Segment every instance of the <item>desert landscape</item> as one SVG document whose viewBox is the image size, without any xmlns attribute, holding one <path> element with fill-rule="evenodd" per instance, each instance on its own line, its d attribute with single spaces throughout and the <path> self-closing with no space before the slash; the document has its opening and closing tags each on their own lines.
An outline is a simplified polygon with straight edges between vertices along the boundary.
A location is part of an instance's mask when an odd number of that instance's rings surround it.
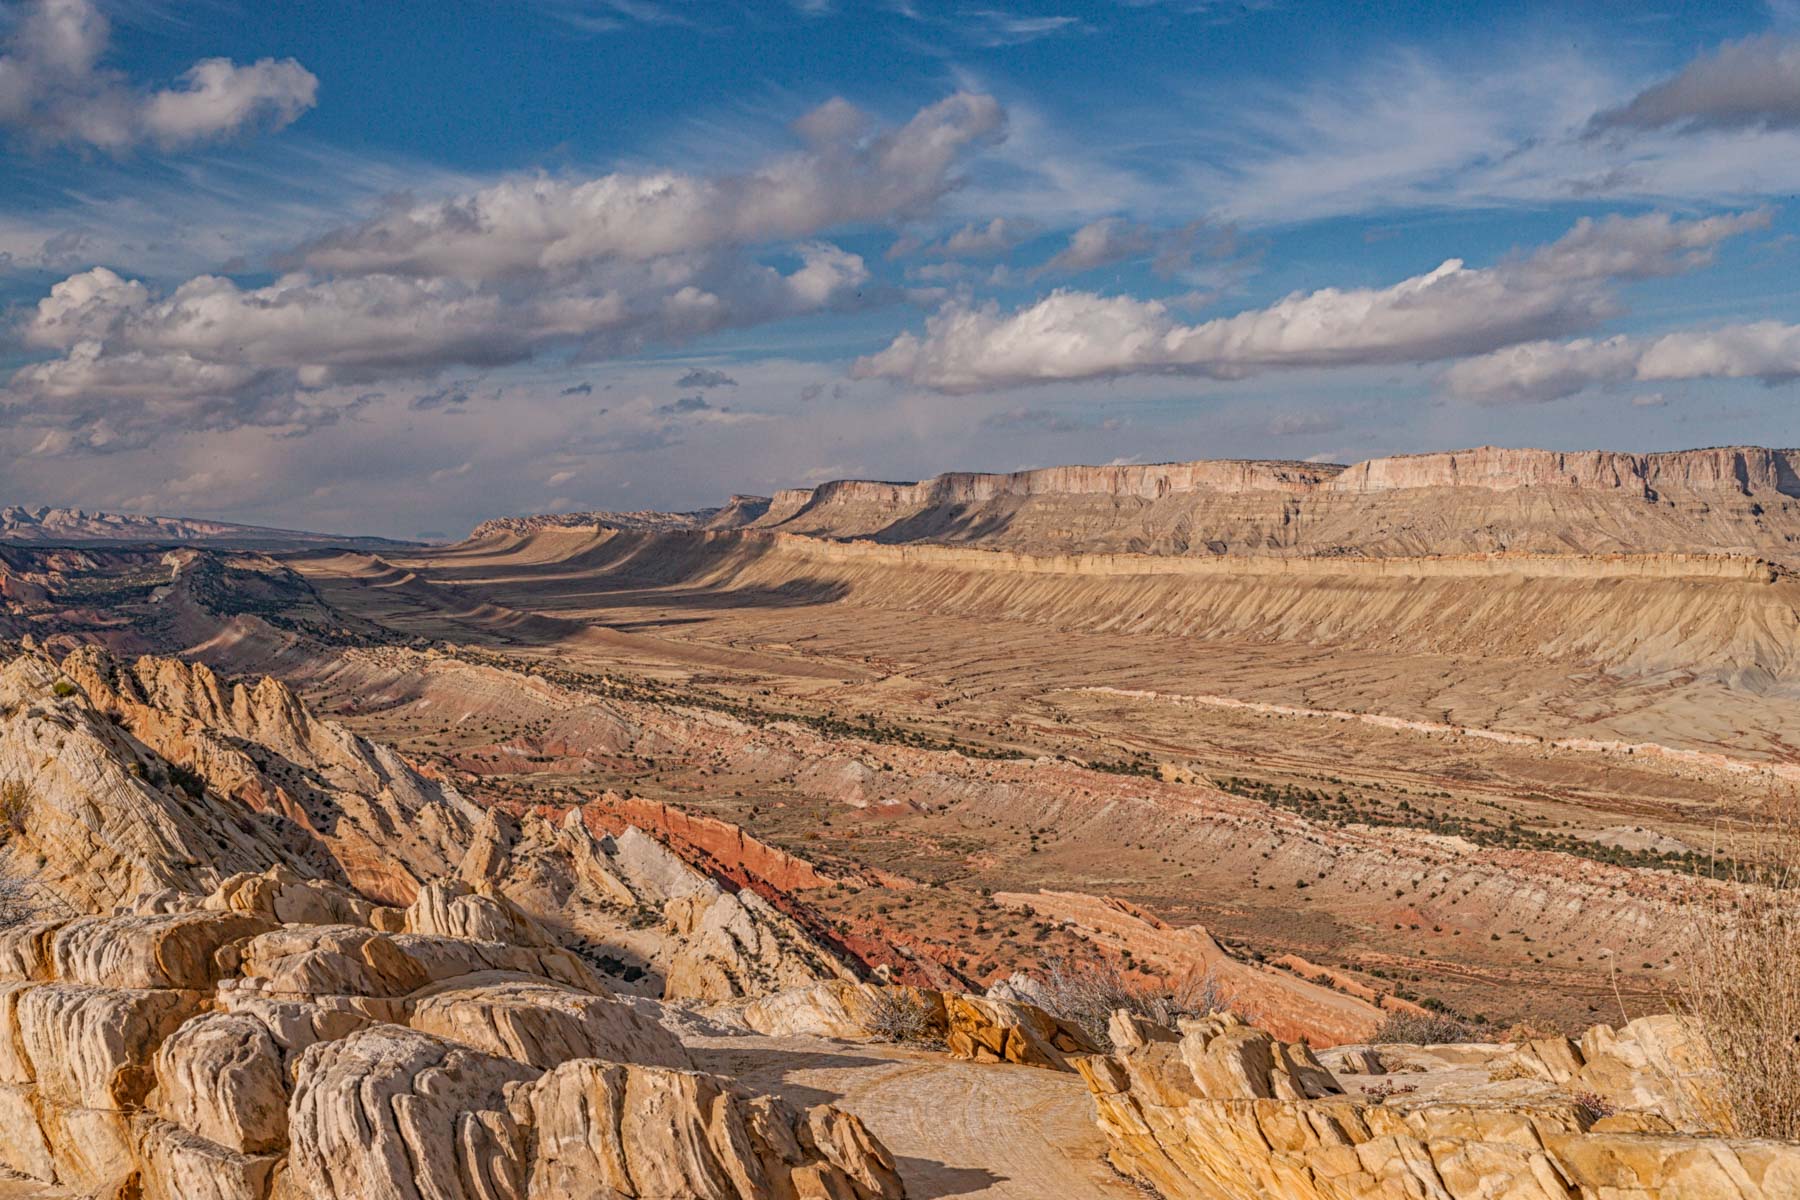
<svg viewBox="0 0 1800 1200">
<path fill-rule="evenodd" d="M 1800 1200 L 1800 127 L 1800 0 L 1481 0 L 1457 5 L 1187 0 L 0 0 L 0 1200 Z"/>
<path fill-rule="evenodd" d="M 1701 1022 L 1684 1008 L 1696 920 L 1747 885 L 1721 866 L 1735 837 L 1800 781 L 1793 736 L 1800 636 L 1800 452 L 1741 447 L 1652 455 L 1473 450 L 1358 463 L 1201 462 L 822 486 L 690 513 L 583 513 L 489 521 L 455 544 L 381 546 L 92 515 L 2 546 L 6 850 L 4 1163 L 23 1196 L 298 1197 L 857 1196 L 1786 1196 L 1800 1185 L 1800 1150 L 1741 1139 Z"/>
</svg>

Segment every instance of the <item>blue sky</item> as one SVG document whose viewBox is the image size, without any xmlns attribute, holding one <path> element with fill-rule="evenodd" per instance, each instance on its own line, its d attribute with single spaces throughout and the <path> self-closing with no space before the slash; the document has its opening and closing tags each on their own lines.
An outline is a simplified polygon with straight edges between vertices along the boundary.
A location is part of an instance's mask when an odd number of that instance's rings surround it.
<svg viewBox="0 0 1800 1200">
<path fill-rule="evenodd" d="M 458 533 L 491 514 L 593 508 L 690 507 L 840 475 L 914 478 L 941 470 L 1226 456 L 1339 460 L 1485 443 L 1650 450 L 1718 443 L 1800 443 L 1800 9 L 1792 5 L 1203 3 L 1199 0 L 863 0 L 522 0 L 239 4 L 228 0 L 14 0 L 0 15 L 0 501 L 156 511 L 395 534 Z"/>
</svg>

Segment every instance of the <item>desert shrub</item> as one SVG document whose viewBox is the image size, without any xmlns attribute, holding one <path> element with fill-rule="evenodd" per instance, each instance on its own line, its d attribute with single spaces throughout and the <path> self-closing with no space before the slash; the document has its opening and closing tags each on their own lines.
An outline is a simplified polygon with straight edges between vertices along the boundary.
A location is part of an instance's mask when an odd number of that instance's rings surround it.
<svg viewBox="0 0 1800 1200">
<path fill-rule="evenodd" d="M 1577 1091 L 1570 1096 L 1571 1100 L 1589 1124 L 1614 1114 L 1616 1109 L 1612 1102 L 1592 1091 Z"/>
<path fill-rule="evenodd" d="M 1033 976 L 1035 1000 L 1053 1015 L 1080 1028 L 1093 1044 L 1107 1051 L 1112 1048 L 1108 1027 L 1112 1013 L 1121 1009 L 1158 1024 L 1173 1028 L 1180 1019 L 1230 1010 L 1230 1006 L 1213 975 L 1153 983 L 1131 979 L 1112 960 L 1076 960 L 1058 957 L 1048 959 L 1042 971 Z"/>
<path fill-rule="evenodd" d="M 1800 805 L 1790 798 L 1769 803 L 1755 825 L 1726 832 L 1731 855 L 1716 873 L 1728 886 L 1697 884 L 1688 893 L 1689 937 L 1681 955 L 1684 969 L 1677 996 L 1678 1007 L 1693 1020 L 1718 1069 L 1720 1095 L 1734 1133 L 1800 1141 L 1800 972 Z"/>
<path fill-rule="evenodd" d="M 205 778 L 195 769 L 171 761 L 167 766 L 168 777 L 171 784 L 195 799 L 200 799 L 205 795 Z"/>
<path fill-rule="evenodd" d="M 1481 1031 L 1470 1023 L 1454 1015 L 1435 1012 L 1417 1013 L 1396 1011 L 1389 1014 L 1371 1038 L 1371 1042 L 1377 1044 L 1433 1045 L 1468 1042 L 1480 1040 Z"/>
<path fill-rule="evenodd" d="M 25 879 L 7 870 L 0 870 L 0 928 L 7 928 L 37 920 L 50 915 L 53 910 L 45 903 L 43 895 Z"/>
<path fill-rule="evenodd" d="M 931 1007 L 920 997 L 903 989 L 883 987 L 876 989 L 870 999 L 866 1020 L 869 1031 L 877 1040 L 895 1043 L 932 1046 L 942 1044 L 942 1031 L 933 1018 Z"/>
<path fill-rule="evenodd" d="M 58 698 L 66 698 L 74 695 L 78 689 L 71 681 L 64 679 L 57 679 L 52 686 L 52 691 Z"/>
<path fill-rule="evenodd" d="M 23 780 L 15 779 L 0 780 L 0 835 L 8 838 L 23 833 L 27 814 L 32 804 L 32 795 L 29 787 Z"/>
</svg>

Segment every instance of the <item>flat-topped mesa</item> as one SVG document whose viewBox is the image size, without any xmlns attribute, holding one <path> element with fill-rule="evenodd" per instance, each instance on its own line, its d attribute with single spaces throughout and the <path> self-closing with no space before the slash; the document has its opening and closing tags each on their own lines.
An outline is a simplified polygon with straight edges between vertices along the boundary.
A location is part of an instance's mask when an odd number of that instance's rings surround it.
<svg viewBox="0 0 1800 1200">
<path fill-rule="evenodd" d="M 10 506 L 0 507 L 0 543 L 45 544 L 126 544 L 139 542 L 196 544 L 222 548 L 265 549 L 273 550 L 339 544 L 398 547 L 411 544 L 384 538 L 308 532 L 186 517 L 112 513 L 73 508 Z"/>
<path fill-rule="evenodd" d="M 728 510 L 720 508 L 708 508 L 687 512 L 664 512 L 652 510 L 621 512 L 599 510 L 565 513 L 493 518 L 479 524 L 471 531 L 470 541 L 510 535 L 520 536 L 551 529 L 655 531 L 714 527 L 711 523 Z M 734 503 L 755 498 L 733 497 Z"/>
<path fill-rule="evenodd" d="M 1375 459 L 1348 466 L 1279 461 L 1221 460 L 1178 463 L 1055 467 L 1004 474 L 949 473 L 916 483 L 843 480 L 777 493 L 764 515 L 744 527 L 839 540 L 960 544 L 1032 554 L 1081 554 L 1422 557 L 1513 552 L 1544 554 L 1724 554 L 1758 556 L 1791 564 L 1800 545 L 1800 450 L 1731 447 L 1662 453 L 1481 448 Z"/>
<path fill-rule="evenodd" d="M 850 502 L 883 504 L 897 508 L 924 505 L 983 502 L 1006 497 L 1097 495 L 1153 500 L 1172 495 L 1209 492 L 1261 491 L 1302 493 L 1319 487 L 1345 469 L 1341 465 L 1259 460 L 1200 460 L 1178 463 L 1048 467 L 1003 474 L 967 472 L 948 472 L 920 482 L 841 480 L 828 482 L 811 489 L 789 489 L 777 492 L 768 512 L 755 524 L 765 527 L 781 523 L 810 505 Z"/>
<path fill-rule="evenodd" d="M 771 497 L 735 494 L 730 497 L 725 506 L 717 510 L 703 522 L 704 527 L 710 529 L 731 529 L 749 525 L 765 515 L 771 506 Z"/>
<path fill-rule="evenodd" d="M 1469 450 L 1386 457 L 1361 462 L 1346 468 L 1326 485 L 1329 491 L 1359 493 L 1428 488 L 1478 488 L 1501 491 L 1557 487 L 1621 491 L 1650 500 L 1665 492 L 1705 493 L 1723 491 L 1749 496 L 1761 492 L 1800 497 L 1800 451 L 1751 447 L 1724 447 L 1662 453 L 1637 454 L 1609 451 L 1560 452 L 1487 446 Z"/>
<path fill-rule="evenodd" d="M 849 501 L 909 505 L 982 502 L 1002 497 L 1100 495 L 1154 500 L 1173 495 L 1212 492 L 1356 493 L 1447 487 L 1506 491 L 1531 487 L 1572 487 L 1654 494 L 1659 490 L 1771 492 L 1800 497 L 1800 450 L 1753 447 L 1726 447 L 1644 454 L 1600 450 L 1570 452 L 1485 446 L 1469 449 L 1376 458 L 1349 465 L 1271 460 L 1199 460 L 1184 462 L 1038 468 L 1004 474 L 953 471 L 917 483 L 836 479 L 813 488 L 780 490 L 757 525 L 777 525 L 809 505 Z"/>
</svg>

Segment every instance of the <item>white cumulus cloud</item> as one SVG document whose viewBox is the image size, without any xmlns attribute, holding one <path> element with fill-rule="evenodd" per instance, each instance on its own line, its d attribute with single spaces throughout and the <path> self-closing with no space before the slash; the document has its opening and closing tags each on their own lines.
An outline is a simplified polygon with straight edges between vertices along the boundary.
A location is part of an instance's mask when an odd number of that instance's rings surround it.
<svg viewBox="0 0 1800 1200">
<path fill-rule="evenodd" d="M 826 105 L 829 119 L 809 123 L 811 146 L 746 174 L 712 177 L 670 172 L 579 180 L 513 179 L 431 203 L 409 205 L 325 236 L 285 256 L 291 270 L 253 288 L 221 275 L 199 275 L 166 291 L 101 266 L 72 274 L 53 286 L 19 325 L 19 340 L 45 357 L 17 369 L 0 393 L 0 405 L 19 421 L 60 430 L 62 448 L 124 449 L 192 428 L 225 429 L 237 424 L 309 428 L 340 419 L 365 386 L 381 380 L 424 380 L 450 368 L 495 369 L 552 351 L 592 359 L 851 304 L 871 277 L 862 258 L 820 237 L 835 226 L 911 219 L 954 185 L 959 159 L 1003 129 L 1002 112 L 988 97 L 957 93 L 895 128 L 852 136 L 841 104 Z"/>
<path fill-rule="evenodd" d="M 1579 339 L 1562 343 L 1545 341 L 1516 346 L 1455 364 L 1445 372 L 1445 383 L 1452 392 L 1484 404 L 1539 403 L 1566 397 L 1598 384 L 1665 382 L 1704 379 L 1755 379 L 1772 385 L 1800 378 L 1800 326 L 1771 321 L 1727 325 L 1709 330 L 1683 330 L 1645 338 Z M 1646 398 L 1640 395 L 1632 402 L 1644 408 Z"/>
<path fill-rule="evenodd" d="M 1800 39 L 1767 34 L 1724 44 L 1696 58 L 1675 75 L 1644 90 L 1623 105 L 1597 114 L 1589 127 L 1596 131 L 1611 129 L 1715 129 L 1788 128 L 1800 126 Z"/>
<path fill-rule="evenodd" d="M 1722 239 L 1768 225 L 1768 213 L 1755 212 L 1680 222 L 1663 215 L 1581 221 L 1561 239 L 1525 257 L 1477 269 L 1455 259 L 1384 289 L 1326 289 L 1289 295 L 1273 305 L 1194 325 L 1184 324 L 1161 302 L 1062 289 L 1022 309 L 1003 313 L 997 305 L 952 299 L 927 320 L 924 335 L 904 333 L 879 353 L 858 360 L 853 369 L 858 376 L 895 378 L 945 393 L 1162 371 L 1237 379 L 1271 368 L 1438 361 L 1590 328 L 1618 311 L 1612 281 L 1672 273 L 1702 265 Z"/>
<path fill-rule="evenodd" d="M 283 128 L 316 104 L 318 80 L 293 59 L 264 59 L 243 67 L 223 58 L 209 58 L 192 65 L 171 89 L 146 92 L 101 63 L 110 42 L 110 23 L 91 0 L 33 0 L 0 54 L 0 128 L 10 128 L 37 143 L 86 145 L 117 152 L 149 140 L 169 150 L 234 135 L 252 127 Z"/>
</svg>

